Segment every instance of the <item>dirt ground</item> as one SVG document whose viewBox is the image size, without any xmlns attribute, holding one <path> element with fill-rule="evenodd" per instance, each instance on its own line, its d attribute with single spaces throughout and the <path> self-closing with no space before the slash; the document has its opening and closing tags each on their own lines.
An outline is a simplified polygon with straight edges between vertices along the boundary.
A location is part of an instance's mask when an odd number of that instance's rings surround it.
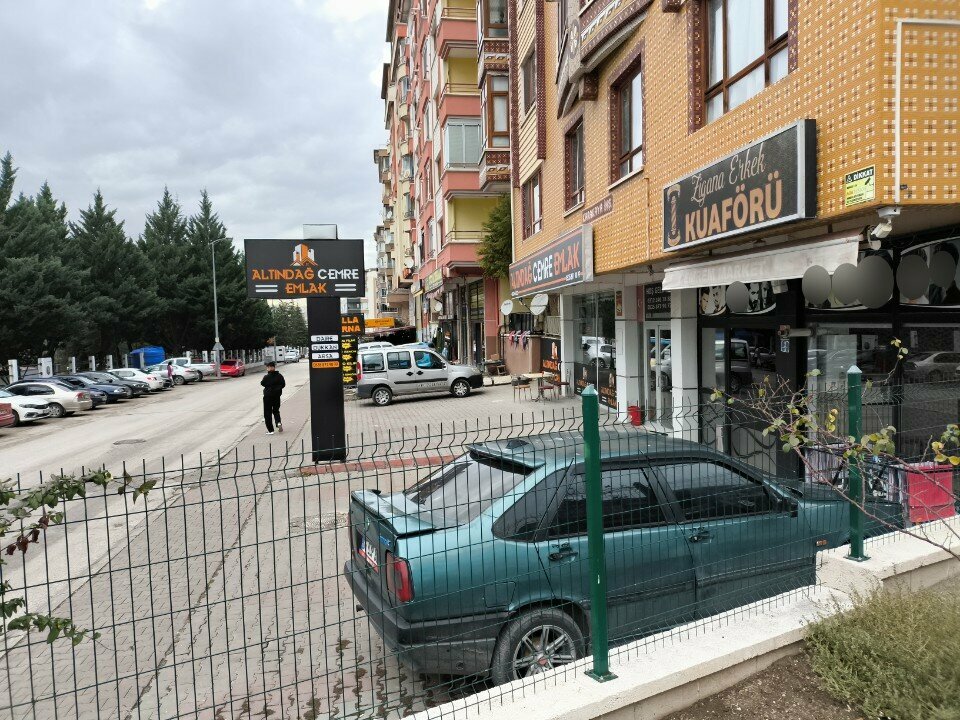
<svg viewBox="0 0 960 720">
<path fill-rule="evenodd" d="M 836 700 L 821 687 L 820 680 L 812 670 L 804 653 L 775 662 L 766 670 L 722 692 L 708 698 L 686 709 L 668 716 L 665 720 L 862 720 L 865 715 Z M 960 575 L 937 585 L 936 590 L 960 596 Z"/>
</svg>

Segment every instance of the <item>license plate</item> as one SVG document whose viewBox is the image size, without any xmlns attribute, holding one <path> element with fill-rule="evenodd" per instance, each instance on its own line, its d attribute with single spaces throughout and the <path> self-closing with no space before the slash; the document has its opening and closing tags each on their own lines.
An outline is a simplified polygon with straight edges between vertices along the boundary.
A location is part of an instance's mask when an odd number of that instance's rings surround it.
<svg viewBox="0 0 960 720">
<path fill-rule="evenodd" d="M 377 560 L 376 549 L 372 543 L 366 538 L 362 536 L 358 553 L 372 568 L 377 568 Z"/>
</svg>

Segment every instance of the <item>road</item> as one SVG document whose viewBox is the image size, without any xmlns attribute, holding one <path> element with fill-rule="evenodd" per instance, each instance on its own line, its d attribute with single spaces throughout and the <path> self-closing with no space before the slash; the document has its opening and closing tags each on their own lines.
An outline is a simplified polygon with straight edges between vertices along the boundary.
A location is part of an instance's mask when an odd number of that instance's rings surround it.
<svg viewBox="0 0 960 720">
<path fill-rule="evenodd" d="M 125 464 L 139 471 L 145 458 L 155 467 L 163 463 L 168 467 L 178 467 L 184 457 L 188 466 L 196 465 L 201 457 L 215 458 L 217 450 L 224 454 L 236 449 L 249 450 L 255 445 L 265 447 L 270 439 L 280 440 L 283 436 L 265 437 L 262 419 L 260 372 L 241 377 L 195 383 L 141 398 L 128 400 L 58 420 L 47 420 L 21 427 L 0 431 L 0 474 L 10 477 L 19 476 L 22 483 L 32 485 L 53 473 L 71 472 L 104 466 L 116 473 Z M 297 401 L 297 391 L 307 383 L 307 362 L 280 366 L 288 385 L 283 397 L 293 404 Z M 305 420 L 300 418 L 286 430 L 296 433 Z"/>
</svg>

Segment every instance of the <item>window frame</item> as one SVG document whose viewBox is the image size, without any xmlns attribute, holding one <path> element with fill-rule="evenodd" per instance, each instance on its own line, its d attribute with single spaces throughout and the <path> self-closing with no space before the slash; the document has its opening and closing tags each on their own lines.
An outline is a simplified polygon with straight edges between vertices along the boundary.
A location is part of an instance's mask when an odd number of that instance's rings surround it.
<svg viewBox="0 0 960 720">
<path fill-rule="evenodd" d="M 536 105 L 537 81 L 537 56 L 535 45 L 521 64 L 521 108 L 526 116 Z"/>
<path fill-rule="evenodd" d="M 610 102 L 611 126 L 611 159 L 610 180 L 614 183 L 641 171 L 645 163 L 646 116 L 645 107 L 646 84 L 644 56 L 641 48 L 636 57 L 632 59 L 611 85 Z M 631 138 L 630 148 L 626 152 L 622 151 L 624 131 L 632 133 L 634 111 L 633 82 L 639 75 L 640 81 L 640 94 L 639 103 L 641 139 L 639 145 L 634 145 Z M 624 128 L 623 105 L 624 97 L 629 97 L 631 111 L 629 121 Z M 629 164 L 629 170 L 622 169 L 625 164 Z"/>
<path fill-rule="evenodd" d="M 541 170 L 537 169 L 522 185 L 522 207 L 523 235 L 524 239 L 531 237 L 542 230 L 542 179 Z M 535 219 L 532 214 L 534 203 L 538 210 L 538 215 Z M 534 182 L 536 185 L 536 199 L 533 195 Z"/>
<path fill-rule="evenodd" d="M 480 118 L 448 118 L 444 126 L 444 142 L 443 151 L 445 169 L 456 168 L 475 168 L 482 158 L 484 138 L 482 124 Z M 451 130 L 454 126 L 461 129 L 462 153 L 463 162 L 454 162 L 451 156 Z M 466 151 L 467 147 L 466 128 L 476 129 L 477 135 L 477 159 L 473 162 L 468 162 Z"/>
<path fill-rule="evenodd" d="M 565 180 L 564 184 L 565 192 L 565 209 L 570 210 L 584 203 L 585 197 L 585 160 L 584 137 L 584 124 L 582 116 L 565 135 Z"/>
<path fill-rule="evenodd" d="M 761 66 L 764 65 L 764 89 L 771 85 L 770 74 L 771 60 L 781 52 L 788 52 L 787 76 L 792 72 L 789 56 L 789 49 L 791 33 L 790 21 L 792 0 L 781 0 L 787 3 L 787 30 L 782 34 L 773 38 L 773 14 L 774 4 L 779 0 L 764 0 L 764 53 L 748 63 L 732 76 L 727 77 L 728 52 L 727 48 L 728 28 L 728 4 L 731 0 L 718 0 L 722 5 L 722 22 L 721 35 L 723 42 L 723 49 L 721 55 L 723 66 L 720 80 L 710 85 L 710 61 L 711 55 L 709 2 L 703 2 L 701 9 L 703 19 L 702 50 L 703 74 L 703 125 L 709 124 L 708 109 L 711 101 L 718 95 L 723 94 L 722 112 L 717 119 L 730 112 L 729 101 L 729 89 Z"/>
<path fill-rule="evenodd" d="M 510 146 L 510 119 L 509 96 L 509 77 L 501 75 L 488 75 L 485 82 L 484 95 L 485 110 L 484 115 L 485 126 L 482 141 L 485 148 L 507 150 Z M 496 98 L 503 98 L 505 102 L 504 110 L 506 115 L 506 131 L 497 131 L 495 121 L 495 102 Z M 500 77 L 508 83 L 505 90 L 499 90 L 495 88 L 494 81 Z M 505 143 L 501 145 L 495 144 L 494 138 L 505 138 Z"/>
<path fill-rule="evenodd" d="M 504 21 L 500 23 L 491 22 L 491 0 L 479 0 L 480 10 L 480 18 L 482 39 L 507 39 L 509 34 L 508 31 L 508 5 L 507 0 L 503 0 L 504 16 Z M 501 32 L 493 33 L 494 30 Z"/>
</svg>

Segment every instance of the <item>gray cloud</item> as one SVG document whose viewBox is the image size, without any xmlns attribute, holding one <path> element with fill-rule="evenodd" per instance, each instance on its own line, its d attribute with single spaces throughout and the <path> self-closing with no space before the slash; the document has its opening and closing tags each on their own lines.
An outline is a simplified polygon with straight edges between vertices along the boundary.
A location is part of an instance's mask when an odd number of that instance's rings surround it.
<svg viewBox="0 0 960 720">
<path fill-rule="evenodd" d="M 0 94 L 5 108 L 0 113 L 0 152 L 10 149 L 20 170 L 19 190 L 32 194 L 45 179 L 75 217 L 98 186 L 125 220 L 128 234 L 135 237 L 167 184 L 190 212 L 205 186 L 233 237 L 297 236 L 302 222 L 338 222 L 342 236 L 370 238 L 377 221 L 380 195 L 371 150 L 384 141 L 378 70 L 382 62 L 387 0 L 50 0 L 4 4 L 4 40 L 0 45 Z"/>
</svg>

